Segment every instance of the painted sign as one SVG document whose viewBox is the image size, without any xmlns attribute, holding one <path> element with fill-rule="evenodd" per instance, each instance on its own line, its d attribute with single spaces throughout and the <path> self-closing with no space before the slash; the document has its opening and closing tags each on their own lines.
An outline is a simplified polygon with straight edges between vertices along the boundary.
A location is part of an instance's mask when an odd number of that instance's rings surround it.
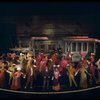
<svg viewBox="0 0 100 100">
<path fill-rule="evenodd" d="M 80 61 L 81 57 L 82 56 L 78 53 L 76 53 L 72 55 L 72 62 L 76 62 Z"/>
</svg>

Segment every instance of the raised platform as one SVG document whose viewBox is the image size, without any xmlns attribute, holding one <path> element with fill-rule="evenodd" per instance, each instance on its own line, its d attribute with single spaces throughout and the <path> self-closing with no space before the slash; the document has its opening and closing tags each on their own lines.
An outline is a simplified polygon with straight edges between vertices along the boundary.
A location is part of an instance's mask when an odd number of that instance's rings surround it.
<svg viewBox="0 0 100 100">
<path fill-rule="evenodd" d="M 31 98 L 40 99 L 52 99 L 50 98 L 54 99 L 58 98 L 59 99 L 70 99 L 68 98 L 72 99 L 76 99 L 74 98 L 80 99 L 84 99 L 88 98 L 99 99 L 100 97 L 100 86 L 95 86 L 97 87 L 93 87 L 85 89 L 74 90 L 68 91 L 53 92 L 30 92 L 26 91 L 28 92 L 24 91 L 15 91 L 11 90 L 3 89 L 0 88 L 0 98 L 6 98 L 4 99 L 13 98 L 22 98 L 27 99 Z"/>
</svg>

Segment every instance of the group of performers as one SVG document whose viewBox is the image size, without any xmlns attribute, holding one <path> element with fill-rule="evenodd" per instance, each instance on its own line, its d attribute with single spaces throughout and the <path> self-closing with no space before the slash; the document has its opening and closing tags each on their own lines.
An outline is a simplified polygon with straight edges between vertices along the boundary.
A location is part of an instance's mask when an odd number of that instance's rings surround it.
<svg viewBox="0 0 100 100">
<path fill-rule="evenodd" d="M 69 82 L 66 82 L 66 86 L 68 83 L 69 87 L 70 88 L 75 87 L 84 88 L 88 88 L 89 86 L 90 85 L 94 83 L 97 84 L 100 82 L 100 58 L 99 60 L 95 62 L 94 57 L 95 59 L 95 54 L 91 53 L 87 59 L 82 52 L 80 53 L 81 57 L 80 61 L 76 63 L 74 62 L 72 62 L 72 53 L 70 52 L 63 54 L 65 53 L 58 52 L 56 51 L 51 54 L 52 53 L 43 54 L 45 53 L 39 52 L 35 58 L 32 52 L 22 53 L 20 53 L 20 55 L 15 54 L 17 53 L 12 53 L 2 54 L 0 57 L 0 88 L 9 88 L 13 90 L 20 90 L 21 88 L 28 89 L 33 89 L 34 85 L 34 81 L 38 80 L 42 77 L 42 85 L 43 89 L 47 89 L 47 90 L 51 87 L 53 91 L 60 91 L 62 87 L 61 87 L 62 85 L 60 80 L 63 75 L 66 75 L 63 77 L 67 77 L 65 79 L 67 78 Z M 77 80 L 78 77 L 78 82 Z M 38 82 L 40 81 L 36 81 Z"/>
</svg>

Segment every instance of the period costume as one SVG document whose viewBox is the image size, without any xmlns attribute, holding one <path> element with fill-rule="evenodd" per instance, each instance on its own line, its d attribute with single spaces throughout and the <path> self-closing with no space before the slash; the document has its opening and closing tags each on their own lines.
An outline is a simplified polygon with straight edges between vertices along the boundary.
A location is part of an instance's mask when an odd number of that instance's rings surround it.
<svg viewBox="0 0 100 100">
<path fill-rule="evenodd" d="M 22 72 L 25 73 L 26 73 L 25 67 L 26 68 L 27 61 L 24 54 L 21 53 L 20 56 L 19 61 L 22 67 Z"/>
<path fill-rule="evenodd" d="M 41 72 L 43 74 L 45 70 L 48 58 L 48 55 L 44 55 L 44 56 L 41 61 L 40 64 L 39 72 Z"/>
<path fill-rule="evenodd" d="M 32 88 L 33 86 L 33 79 L 35 75 L 34 74 L 34 67 L 36 67 L 36 65 L 34 65 L 34 63 L 35 59 L 34 61 L 32 57 L 31 56 L 27 63 L 26 75 L 27 81 L 26 79 L 26 84 L 25 88 L 27 88 L 29 85 L 29 88 Z"/>
<path fill-rule="evenodd" d="M 57 61 L 58 57 L 58 54 L 56 53 L 54 53 L 51 58 L 52 60 L 52 62 L 50 66 L 50 70 L 54 69 L 53 68 L 53 65 L 55 65 Z"/>
<path fill-rule="evenodd" d="M 80 88 L 87 88 L 88 87 L 87 80 L 87 74 L 91 76 L 87 71 L 85 67 L 83 66 L 82 66 L 79 71 L 80 71 Z"/>
<path fill-rule="evenodd" d="M 72 87 L 72 81 L 77 88 L 77 84 L 74 77 L 75 75 L 76 70 L 75 69 L 73 66 L 74 65 L 69 64 L 69 66 L 67 68 L 67 74 L 69 78 L 70 87 Z"/>
<path fill-rule="evenodd" d="M 5 70 L 0 68 L 0 87 L 3 88 L 5 83 Z"/>
<path fill-rule="evenodd" d="M 40 51 L 36 58 L 36 63 L 37 69 L 40 65 L 40 61 L 42 60 L 43 55 Z"/>
<path fill-rule="evenodd" d="M 60 72 L 57 67 L 55 67 L 54 69 L 53 78 L 52 76 L 53 84 L 52 89 L 55 91 L 60 91 L 61 87 L 60 86 L 59 78 L 60 76 Z M 58 65 L 54 65 L 56 66 Z"/>
<path fill-rule="evenodd" d="M 49 87 L 50 75 L 50 73 L 48 67 L 46 67 L 45 70 L 43 77 L 43 89 L 48 89 Z"/>
<path fill-rule="evenodd" d="M 89 70 L 92 76 L 91 77 L 92 81 L 94 78 L 94 80 L 97 84 L 97 80 L 95 76 L 96 74 L 96 68 L 97 70 L 96 66 L 93 65 L 93 62 L 89 61 L 91 62 L 88 62 Z"/>
<path fill-rule="evenodd" d="M 21 68 L 19 67 L 17 67 L 17 72 L 14 73 L 12 81 L 11 88 L 13 90 L 17 90 L 21 89 L 22 85 L 21 87 L 21 76 L 22 74 L 24 78 L 24 74 L 21 72 Z"/>
<path fill-rule="evenodd" d="M 89 70 L 92 76 L 91 75 L 91 80 L 92 80 L 96 81 L 94 82 L 97 83 L 97 80 L 95 74 L 96 76 L 96 70 L 98 70 L 94 64 L 94 55 L 96 54 L 92 53 L 91 52 L 90 59 L 88 61 Z"/>
<path fill-rule="evenodd" d="M 96 63 L 96 64 L 98 67 L 97 66 L 98 70 L 98 82 L 100 82 L 100 59 L 98 59 Z"/>
<path fill-rule="evenodd" d="M 9 78 L 9 85 L 11 82 L 16 69 L 15 65 L 16 67 L 16 65 L 11 63 L 7 71 L 8 72 L 10 77 Z"/>
<path fill-rule="evenodd" d="M 68 63 L 66 56 L 67 55 L 63 55 L 60 62 L 60 67 L 61 65 L 62 70 L 64 70 Z"/>
<path fill-rule="evenodd" d="M 25 88 L 29 87 L 27 86 L 30 85 L 29 88 L 32 88 L 33 86 L 33 72 L 34 72 L 32 67 L 28 69 L 27 68 L 27 72 L 26 77 L 27 77 L 26 84 Z"/>
<path fill-rule="evenodd" d="M 1 60 L 0 63 L 0 87 L 3 88 L 5 84 L 5 71 L 4 64 Z"/>
</svg>

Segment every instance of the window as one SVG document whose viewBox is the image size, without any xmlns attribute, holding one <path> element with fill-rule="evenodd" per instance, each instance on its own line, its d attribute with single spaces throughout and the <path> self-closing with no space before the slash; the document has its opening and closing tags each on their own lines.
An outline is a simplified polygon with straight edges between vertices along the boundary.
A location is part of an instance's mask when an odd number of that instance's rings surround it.
<svg viewBox="0 0 100 100">
<path fill-rule="evenodd" d="M 28 41 L 21 41 L 20 43 L 21 47 L 25 48 L 29 47 L 29 45 Z"/>
<path fill-rule="evenodd" d="M 37 49 L 38 49 L 38 47 L 35 43 L 34 48 Z"/>
<path fill-rule="evenodd" d="M 44 49 L 45 47 L 45 45 L 40 45 L 41 49 Z"/>
<path fill-rule="evenodd" d="M 43 43 L 41 46 L 40 44 L 40 49 L 38 49 L 42 52 L 45 52 L 45 45 Z"/>
<path fill-rule="evenodd" d="M 52 50 L 52 45 L 48 45 L 48 50 Z"/>
<path fill-rule="evenodd" d="M 83 43 L 83 51 L 87 51 L 87 43 Z"/>
<path fill-rule="evenodd" d="M 72 43 L 72 52 L 75 52 L 76 50 L 76 43 Z"/>
<path fill-rule="evenodd" d="M 77 51 L 81 51 L 81 43 L 77 43 Z"/>
<path fill-rule="evenodd" d="M 94 52 L 94 43 L 89 43 L 89 52 Z"/>
</svg>

